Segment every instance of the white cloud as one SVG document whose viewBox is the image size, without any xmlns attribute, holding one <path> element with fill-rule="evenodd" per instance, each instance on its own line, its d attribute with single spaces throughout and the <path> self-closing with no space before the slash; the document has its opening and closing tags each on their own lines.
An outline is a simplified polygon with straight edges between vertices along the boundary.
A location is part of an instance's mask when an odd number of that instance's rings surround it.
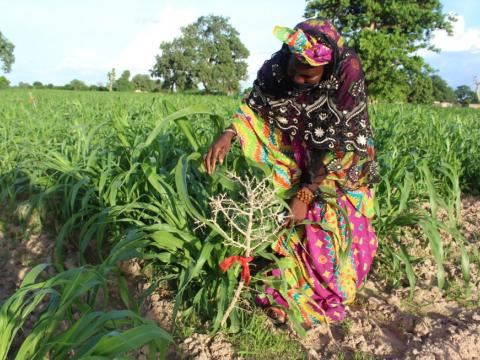
<svg viewBox="0 0 480 360">
<path fill-rule="evenodd" d="M 118 73 L 124 70 L 130 70 L 133 75 L 137 73 L 148 73 L 148 70 L 152 68 L 155 60 L 155 56 L 160 52 L 159 47 L 160 43 L 164 41 L 169 41 L 180 35 L 180 28 L 195 21 L 198 16 L 192 9 L 168 6 L 166 6 L 161 12 L 146 19 L 142 19 L 136 23 L 140 29 L 124 47 L 115 54 L 105 53 L 111 49 L 76 48 L 57 65 L 57 70 L 69 70 L 81 73 L 96 71 L 107 71 L 112 68 L 116 68 Z"/>
<path fill-rule="evenodd" d="M 128 69 L 132 74 L 139 73 L 147 73 L 152 67 L 155 61 L 155 55 L 160 54 L 159 46 L 162 41 L 170 41 L 174 38 L 180 35 L 180 28 L 195 21 L 199 16 L 190 8 L 175 6 L 166 6 L 162 11 L 143 22 L 144 25 L 134 38 L 121 50 L 119 54 L 108 62 L 107 68 Z"/>
<path fill-rule="evenodd" d="M 442 51 L 450 52 L 452 51 L 456 52 L 461 51 L 476 51 L 480 50 L 480 28 L 467 28 L 464 17 L 457 15 L 457 21 L 453 25 L 453 36 L 449 36 L 444 30 L 437 30 L 434 35 L 432 43 Z"/>
<path fill-rule="evenodd" d="M 72 53 L 67 56 L 61 61 L 57 67 L 57 70 L 74 70 L 82 72 L 86 71 L 97 70 L 103 70 L 108 69 L 108 65 L 106 68 L 106 59 L 102 59 L 102 58 L 98 51 L 92 48 L 76 48 Z"/>
<path fill-rule="evenodd" d="M 117 69 L 118 76 L 122 70 L 130 70 L 133 75 L 137 73 L 148 73 L 155 61 L 155 55 L 160 53 L 159 44 L 164 41 L 170 41 L 181 34 L 180 28 L 195 21 L 201 14 L 194 7 L 165 6 L 162 11 L 147 17 L 138 18 L 135 23 L 139 30 L 125 46 L 113 56 L 107 53 L 103 49 L 85 48 L 77 48 L 61 61 L 56 70 L 67 70 L 82 73 L 98 71 L 106 72 L 112 68 Z M 248 79 L 241 83 L 250 87 L 264 61 L 270 58 L 272 51 L 258 51 L 250 54 L 247 60 L 248 68 Z"/>
</svg>

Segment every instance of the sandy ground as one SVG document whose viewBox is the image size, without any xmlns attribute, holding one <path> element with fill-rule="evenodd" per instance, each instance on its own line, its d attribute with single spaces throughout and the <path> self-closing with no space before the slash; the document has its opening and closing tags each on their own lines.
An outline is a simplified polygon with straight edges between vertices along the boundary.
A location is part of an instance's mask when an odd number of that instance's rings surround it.
<svg viewBox="0 0 480 360">
<path fill-rule="evenodd" d="M 472 264 L 471 271 L 472 276 L 470 293 L 465 295 L 462 302 L 452 300 L 435 287 L 435 263 L 429 259 L 414 266 L 418 278 L 417 289 L 413 298 L 409 298 L 408 288 L 391 292 L 385 290 L 386 283 L 376 279 L 374 273 L 360 291 L 355 302 L 348 310 L 348 315 L 345 321 L 330 328 L 333 339 L 329 335 L 326 326 L 320 326 L 308 331 L 307 338 L 299 339 L 291 329 L 280 329 L 304 345 L 305 355 L 310 359 L 331 359 L 343 354 L 344 358 L 351 358 L 358 352 L 380 359 L 480 359 L 480 308 L 465 308 L 466 303 L 479 304 L 480 277 L 478 273 L 478 263 Z M 29 270 L 36 264 L 51 261 L 53 238 L 47 234 L 31 232 L 15 224 L 15 216 L 6 217 L 0 206 L 0 302 L 13 293 Z M 221 333 L 212 338 L 202 334 L 194 334 L 173 347 L 169 355 L 170 359 L 188 358 L 193 359 L 234 359 L 234 349 Z M 477 251 L 480 238 L 480 197 L 467 196 L 462 199 L 462 232 L 467 240 L 468 251 Z M 142 307 L 142 314 L 152 319 L 164 328 L 169 329 L 173 307 L 173 294 L 165 289 L 159 289 L 148 297 Z M 140 265 L 134 261 L 121 264 L 124 273 L 129 277 L 133 292 L 144 290 L 148 285 L 140 283 Z M 422 256 L 429 253 L 423 246 L 425 239 L 413 237 L 410 249 L 412 254 Z M 447 276 L 460 278 L 460 267 L 458 263 L 446 263 Z M 458 247 L 447 234 L 442 234 L 446 243 L 446 252 L 458 253 Z M 138 359 L 146 358 L 142 350 L 135 354 Z M 446 219 L 446 214 L 440 214 L 440 219 Z"/>
<path fill-rule="evenodd" d="M 418 289 L 413 300 L 408 300 L 408 293 L 400 291 L 386 296 L 370 280 L 359 293 L 356 303 L 349 309 L 347 320 L 340 324 L 331 327 L 333 339 L 329 337 L 326 327 L 321 326 L 309 331 L 306 339 L 300 340 L 308 351 L 310 359 L 333 358 L 334 354 L 342 353 L 347 357 L 359 352 L 381 359 L 480 359 L 480 309 L 468 310 L 459 306 L 456 302 L 444 299 L 439 289 L 428 290 Z"/>
<path fill-rule="evenodd" d="M 25 276 L 32 267 L 41 263 L 50 263 L 53 246 L 54 244 L 53 237 L 47 234 L 36 231 L 37 225 L 34 219 L 21 225 L 18 219 L 21 215 L 18 209 L 14 213 L 7 216 L 4 205 L 0 204 L 0 302 L 9 296 L 18 288 Z"/>
</svg>

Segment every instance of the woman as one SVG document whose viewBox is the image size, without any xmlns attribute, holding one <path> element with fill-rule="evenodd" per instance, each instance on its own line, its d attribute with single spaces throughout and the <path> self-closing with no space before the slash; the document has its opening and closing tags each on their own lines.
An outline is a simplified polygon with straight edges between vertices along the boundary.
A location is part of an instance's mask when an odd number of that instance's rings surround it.
<svg viewBox="0 0 480 360">
<path fill-rule="evenodd" d="M 272 275 L 286 280 L 289 289 L 284 296 L 272 288 L 266 288 L 266 294 L 257 298 L 260 302 L 275 309 L 278 317 L 282 317 L 281 307 L 292 309 L 306 326 L 327 321 L 338 321 L 345 317 L 345 306 L 354 300 L 356 291 L 369 271 L 377 246 L 377 239 L 370 223 L 373 216 L 373 196 L 372 184 L 377 181 L 378 173 L 364 87 L 364 77 L 359 60 L 354 51 L 346 47 L 343 38 L 328 20 L 311 19 L 300 23 L 293 29 L 275 27 L 274 34 L 285 44 L 260 69 L 252 90 L 234 116 L 232 124 L 210 148 L 205 158 L 205 167 L 210 174 L 214 171 L 217 159 L 222 163 L 234 137 L 238 135 L 244 154 L 249 158 L 273 167 L 275 185 L 282 190 L 297 187 L 296 195 L 290 200 L 291 217 L 284 224 L 289 227 L 307 219 L 302 227 L 297 226 L 293 236 L 280 238 L 273 248 L 277 253 L 292 259 L 292 266 L 282 271 L 276 270 Z"/>
</svg>

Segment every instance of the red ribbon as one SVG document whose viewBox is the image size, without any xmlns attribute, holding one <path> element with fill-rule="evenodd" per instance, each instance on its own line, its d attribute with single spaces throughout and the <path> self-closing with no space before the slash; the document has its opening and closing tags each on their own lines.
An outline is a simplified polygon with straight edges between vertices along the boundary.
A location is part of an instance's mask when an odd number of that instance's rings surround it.
<svg viewBox="0 0 480 360">
<path fill-rule="evenodd" d="M 241 275 L 244 280 L 246 285 L 248 285 L 250 280 L 250 274 L 249 267 L 248 263 L 252 261 L 254 257 L 248 257 L 248 258 L 240 256 L 230 256 L 222 261 L 219 266 L 225 273 L 231 266 L 231 265 L 237 262 L 241 264 L 242 268 L 242 272 Z"/>
</svg>

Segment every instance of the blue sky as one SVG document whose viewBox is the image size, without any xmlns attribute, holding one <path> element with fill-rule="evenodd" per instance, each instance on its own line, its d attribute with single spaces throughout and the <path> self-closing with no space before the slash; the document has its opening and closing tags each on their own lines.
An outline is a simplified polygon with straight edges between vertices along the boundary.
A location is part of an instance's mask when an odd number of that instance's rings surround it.
<svg viewBox="0 0 480 360">
<path fill-rule="evenodd" d="M 12 83 L 37 81 L 62 85 L 77 77 L 90 84 L 105 83 L 107 72 L 114 66 L 118 74 L 127 68 L 132 74 L 147 73 L 152 66 L 161 42 L 170 40 L 180 34 L 180 27 L 192 22 L 202 15 L 214 14 L 230 17 L 230 22 L 240 33 L 240 38 L 250 51 L 248 84 L 254 79 L 256 71 L 263 61 L 279 48 L 279 42 L 270 34 L 275 24 L 292 26 L 301 20 L 305 6 L 305 0 L 245 0 L 241 1 L 211 0 L 136 0 L 0 0 L 0 31 L 15 44 L 16 62 L 7 77 Z M 455 36 L 447 37 L 441 31 L 435 35 L 434 44 L 442 50 L 440 54 L 421 52 L 426 59 L 451 86 L 466 84 L 473 88 L 473 77 L 480 75 L 480 0 L 442 1 L 446 13 L 452 11 L 458 14 L 459 20 L 455 25 Z"/>
</svg>

